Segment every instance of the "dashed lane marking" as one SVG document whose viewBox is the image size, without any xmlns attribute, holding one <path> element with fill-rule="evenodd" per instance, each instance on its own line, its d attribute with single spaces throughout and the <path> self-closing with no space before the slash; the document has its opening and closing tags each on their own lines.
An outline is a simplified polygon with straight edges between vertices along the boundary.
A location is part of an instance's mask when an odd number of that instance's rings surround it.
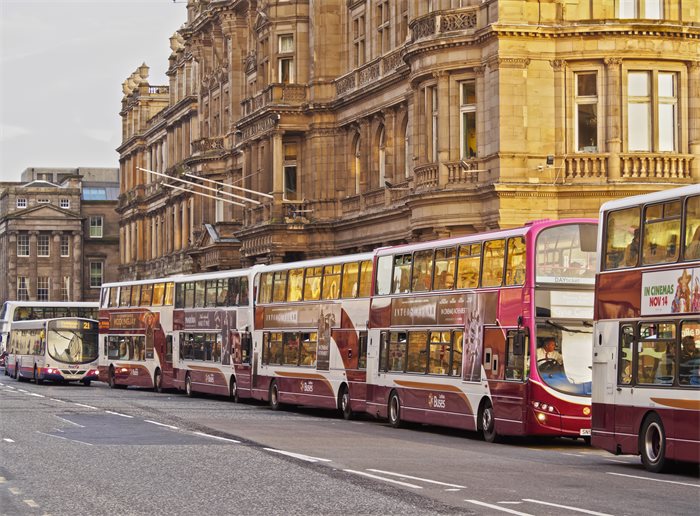
<svg viewBox="0 0 700 516">
<path fill-rule="evenodd" d="M 162 427 L 169 428 L 175 430 L 179 430 L 179 428 L 175 426 L 157 422 L 156 421 L 148 420 L 144 420 L 144 422 L 156 425 Z"/>
<path fill-rule="evenodd" d="M 295 458 L 309 462 L 332 462 L 331 459 L 320 458 L 297 453 L 280 450 L 272 448 L 264 448 L 264 450 Z"/>
<path fill-rule="evenodd" d="M 659 479 L 642 476 L 631 475 L 611 472 L 607 472 L 607 474 L 624 477 L 653 481 L 673 484 L 680 485 L 688 486 L 698 488 L 700 488 L 700 484 L 697 484 L 681 482 L 666 480 Z"/>
<path fill-rule="evenodd" d="M 342 471 L 370 478 L 399 485 L 406 487 L 417 489 L 422 489 L 422 486 L 417 485 L 399 481 L 360 471 L 346 469 Z"/>
<path fill-rule="evenodd" d="M 34 500 L 28 499 L 26 499 L 22 501 L 30 507 L 34 508 L 38 508 L 40 506 Z"/>
<path fill-rule="evenodd" d="M 92 406 L 79 403 L 73 402 L 73 404 L 77 406 L 94 410 L 98 410 L 97 407 Z"/>
<path fill-rule="evenodd" d="M 196 435 L 227 442 L 236 443 L 240 443 L 240 441 L 232 439 L 222 437 L 204 433 L 202 432 L 192 432 Z"/>
<path fill-rule="evenodd" d="M 9 438 L 3 438 L 3 441 L 10 443 L 14 443 L 15 441 L 13 439 Z"/>
<path fill-rule="evenodd" d="M 133 418 L 133 416 L 116 412 L 105 410 L 106 413 L 122 417 L 127 418 Z"/>
<path fill-rule="evenodd" d="M 394 476 L 406 479 L 415 480 L 428 483 L 446 486 L 454 488 L 462 489 L 467 488 L 464 486 L 442 482 L 419 477 L 416 477 L 393 472 L 386 471 L 375 469 L 367 469 L 369 471 L 386 475 Z"/>
<path fill-rule="evenodd" d="M 523 501 L 544 505 L 558 508 L 592 515 L 597 516 L 613 516 L 606 513 L 602 513 L 594 511 L 576 507 L 557 504 L 534 499 L 523 499 Z"/>
<path fill-rule="evenodd" d="M 534 516 L 530 514 L 518 511 L 504 507 L 498 505 L 490 504 L 476 500 L 470 499 L 466 499 L 465 501 L 473 504 L 493 509 L 498 511 L 521 516 Z"/>
</svg>

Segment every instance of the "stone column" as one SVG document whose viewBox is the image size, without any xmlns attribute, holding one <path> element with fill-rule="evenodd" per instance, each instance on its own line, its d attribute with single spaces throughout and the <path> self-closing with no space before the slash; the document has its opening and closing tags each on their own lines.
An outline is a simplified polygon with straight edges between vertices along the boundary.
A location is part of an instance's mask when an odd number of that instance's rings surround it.
<svg viewBox="0 0 700 516">
<path fill-rule="evenodd" d="M 82 234 L 79 230 L 72 233 L 73 239 L 72 244 L 72 276 L 73 300 L 80 301 L 83 299 L 83 270 L 84 268 L 82 250 Z"/>
<path fill-rule="evenodd" d="M 54 301 L 58 300 L 62 300 L 61 294 L 62 280 L 62 272 L 60 252 L 61 231 L 52 231 L 52 243 L 50 251 L 51 259 L 51 266 L 50 295 L 49 299 Z"/>
<path fill-rule="evenodd" d="M 478 66 L 473 68 L 475 79 L 475 90 L 477 106 L 476 117 L 476 150 L 477 158 L 489 154 L 489 150 L 485 148 L 487 141 L 490 141 L 486 133 L 486 118 L 488 115 L 488 105 L 486 101 L 485 66 Z M 460 141 L 459 154 L 461 159 L 462 146 L 462 142 Z M 461 116 L 460 114 L 459 124 L 462 124 Z M 458 91 L 458 96 L 462 93 Z"/>
<path fill-rule="evenodd" d="M 688 97 L 689 101 L 688 116 L 689 123 L 688 132 L 689 150 L 690 154 L 694 156 L 691 162 L 691 176 L 696 183 L 700 181 L 700 61 L 693 61 L 688 63 Z"/>
<path fill-rule="evenodd" d="M 567 153 L 567 149 L 566 119 L 565 98 L 566 97 L 565 78 L 566 61 L 562 60 L 551 60 L 550 64 L 553 70 L 554 84 L 554 118 L 554 155 L 560 157 Z M 575 142 L 573 151 L 575 151 L 577 143 Z"/>
<path fill-rule="evenodd" d="M 189 199 L 185 199 L 182 204 L 182 226 L 181 247 L 185 249 L 189 248 L 190 242 L 190 237 L 189 233 L 190 229 L 190 208 Z"/>
<path fill-rule="evenodd" d="M 438 185 L 443 186 L 447 184 L 449 171 L 446 164 L 449 160 L 450 140 L 450 129 L 449 125 L 450 119 L 449 113 L 450 107 L 449 74 L 443 70 L 434 74 L 437 79 L 438 117 L 437 142 L 438 174 Z"/>
<path fill-rule="evenodd" d="M 145 253 L 145 240 L 144 221 L 143 217 L 139 217 L 135 222 L 136 228 L 136 261 L 141 263 L 144 259 Z"/>
<path fill-rule="evenodd" d="M 619 180 L 621 176 L 620 161 L 620 154 L 622 150 L 621 117 L 622 117 L 621 102 L 622 95 L 621 84 L 621 72 L 622 58 L 605 58 L 606 72 L 607 77 L 606 86 L 606 96 L 607 100 L 606 107 L 607 114 L 606 118 L 607 152 L 609 153 L 608 164 L 608 179 L 613 180 Z"/>
<path fill-rule="evenodd" d="M 272 176 L 273 196 L 272 219 L 281 220 L 284 215 L 284 208 L 281 201 L 284 195 L 284 172 L 283 165 L 284 161 L 283 136 L 281 131 L 275 131 L 272 136 L 271 146 L 272 148 Z"/>
<path fill-rule="evenodd" d="M 385 180 L 398 181 L 403 180 L 396 173 L 398 167 L 397 150 L 396 120 L 397 116 L 396 108 L 392 108 L 384 111 L 384 133 L 385 139 L 384 143 L 385 165 Z M 380 188 L 384 187 L 383 182 L 380 182 Z"/>
<path fill-rule="evenodd" d="M 11 231 L 8 235 L 8 243 L 7 256 L 8 262 L 7 267 L 8 273 L 7 284 L 8 282 L 7 298 L 8 300 L 17 299 L 17 231 Z"/>
<path fill-rule="evenodd" d="M 38 231 L 29 231 L 29 242 L 30 256 L 28 259 L 29 265 L 28 269 L 29 273 L 29 300 L 37 300 L 38 290 L 38 274 L 37 265 L 38 248 L 37 243 Z"/>
</svg>

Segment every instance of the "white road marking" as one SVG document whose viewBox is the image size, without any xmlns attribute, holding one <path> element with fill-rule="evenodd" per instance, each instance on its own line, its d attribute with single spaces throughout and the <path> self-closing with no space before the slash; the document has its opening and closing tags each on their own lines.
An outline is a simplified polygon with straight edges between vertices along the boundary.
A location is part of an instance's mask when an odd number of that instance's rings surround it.
<svg viewBox="0 0 700 516">
<path fill-rule="evenodd" d="M 607 474 L 618 476 L 633 478 L 646 480 L 659 482 L 668 483 L 693 487 L 700 488 L 700 484 L 687 483 L 660 479 L 653 478 L 641 476 L 630 475 L 618 473 L 611 472 L 607 472 Z"/>
<path fill-rule="evenodd" d="M 267 451 L 295 458 L 309 462 L 332 462 L 331 459 L 320 458 L 306 455 L 297 453 L 291 452 L 270 448 L 263 448 Z"/>
<path fill-rule="evenodd" d="M 465 501 L 478 505 L 503 512 L 504 512 L 521 516 L 534 516 L 530 514 L 517 511 L 503 507 L 497 505 L 484 503 L 477 500 L 467 499 Z"/>
<path fill-rule="evenodd" d="M 586 456 L 580 454 L 566 453 L 561 453 L 564 455 L 577 457 L 581 458 Z"/>
<path fill-rule="evenodd" d="M 30 392 L 26 393 L 31 396 L 43 398 L 45 398 L 45 396 L 40 394 L 35 393 L 31 393 Z"/>
<path fill-rule="evenodd" d="M 21 490 L 13 487 L 14 488 L 9 488 L 8 491 L 14 495 L 18 495 L 21 494 Z"/>
<path fill-rule="evenodd" d="M 590 510 L 569 506 L 552 503 L 533 499 L 523 499 L 524 501 L 559 508 L 589 514 L 596 516 L 613 516 L 606 513 L 602 513 Z"/>
<path fill-rule="evenodd" d="M 39 503 L 38 505 L 34 500 L 28 499 L 22 501 L 30 507 L 35 508 L 39 507 Z"/>
<path fill-rule="evenodd" d="M 379 473 L 387 475 L 396 476 L 402 478 L 420 481 L 428 483 L 463 489 L 467 487 L 464 486 L 432 480 L 424 478 L 411 476 L 393 472 L 386 471 L 375 469 L 368 469 L 368 471 Z"/>
<path fill-rule="evenodd" d="M 9 438 L 3 438 L 4 441 L 10 443 L 14 443 L 15 441 Z"/>
<path fill-rule="evenodd" d="M 58 436 L 53 434 L 49 434 L 41 432 L 36 432 L 40 434 L 60 439 L 85 445 L 92 446 L 93 444 L 77 440 L 65 438 L 66 437 Z"/>
<path fill-rule="evenodd" d="M 74 425 L 80 428 L 85 428 L 84 426 L 56 415 L 53 416 L 56 417 L 56 418 L 67 423 Z"/>
<path fill-rule="evenodd" d="M 615 463 L 626 464 L 631 464 L 629 463 L 631 462 L 627 461 L 612 459 L 605 459 L 606 461 Z"/>
<path fill-rule="evenodd" d="M 498 504 L 507 504 L 516 505 L 520 505 L 524 502 L 520 501 L 499 501 Z"/>
<path fill-rule="evenodd" d="M 383 481 L 407 487 L 418 489 L 422 489 L 422 486 L 416 485 L 387 478 L 360 471 L 345 469 L 343 471 Z"/>
<path fill-rule="evenodd" d="M 18 392 L 26 393 L 29 392 L 23 389 L 19 389 L 20 388 L 16 389 L 19 391 Z"/>
<path fill-rule="evenodd" d="M 133 416 L 116 412 L 105 410 L 106 413 L 110 414 L 115 415 L 126 418 L 133 418 Z"/>
<path fill-rule="evenodd" d="M 169 428 L 175 430 L 179 430 L 179 428 L 175 426 L 165 424 L 150 420 L 144 420 L 144 422 L 152 424 L 163 427 Z"/>
<path fill-rule="evenodd" d="M 53 401 L 61 403 L 66 403 L 66 401 L 58 399 L 52 398 L 48 398 L 52 401 Z"/>
<path fill-rule="evenodd" d="M 446 488 L 445 491 L 450 492 L 454 492 L 459 491 L 462 489 L 452 488 Z"/>
<path fill-rule="evenodd" d="M 6 478 L 2 476 L 0 476 L 0 483 L 4 483 L 6 482 Z"/>
<path fill-rule="evenodd" d="M 240 443 L 240 441 L 232 439 L 222 437 L 204 433 L 202 432 L 192 432 L 196 435 L 197 435 L 214 439 L 233 443 Z"/>
<path fill-rule="evenodd" d="M 94 410 L 97 410 L 97 407 L 92 406 L 79 403 L 73 402 L 73 404 L 77 406 L 86 408 Z"/>
</svg>

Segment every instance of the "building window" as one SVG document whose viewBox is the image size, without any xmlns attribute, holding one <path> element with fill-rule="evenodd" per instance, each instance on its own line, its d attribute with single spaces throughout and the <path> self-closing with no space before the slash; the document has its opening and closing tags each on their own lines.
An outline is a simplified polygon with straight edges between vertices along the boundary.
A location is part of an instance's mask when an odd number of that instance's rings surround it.
<svg viewBox="0 0 700 516">
<path fill-rule="evenodd" d="M 48 277 L 37 277 L 37 301 L 49 301 L 49 296 L 50 278 Z"/>
<path fill-rule="evenodd" d="M 27 207 L 27 199 L 25 198 L 17 198 L 16 201 L 16 208 L 21 209 L 22 209 Z"/>
<path fill-rule="evenodd" d="M 357 68 L 365 63 L 365 18 L 363 14 L 353 19 L 352 23 L 353 25 L 353 47 L 354 67 Z"/>
<path fill-rule="evenodd" d="M 50 236 L 46 234 L 39 234 L 37 238 L 37 257 L 50 257 Z"/>
<path fill-rule="evenodd" d="M 84 187 L 82 190 L 82 198 L 85 200 L 108 200 L 107 193 L 105 188 L 97 187 Z"/>
<path fill-rule="evenodd" d="M 89 219 L 89 236 L 92 238 L 103 238 L 103 216 L 91 216 Z"/>
<path fill-rule="evenodd" d="M 22 301 L 29 301 L 29 280 L 27 277 L 19 276 L 17 284 L 17 300 Z"/>
<path fill-rule="evenodd" d="M 70 209 L 70 201 L 69 199 L 61 198 L 59 204 L 60 208 L 65 209 Z"/>
<path fill-rule="evenodd" d="M 400 15 L 399 38 L 399 42 L 402 43 L 406 41 L 408 36 L 408 19 L 409 21 L 408 12 L 408 0 L 400 0 Z"/>
<path fill-rule="evenodd" d="M 50 204 L 50 199 L 46 198 L 38 198 L 37 201 L 38 204 Z"/>
<path fill-rule="evenodd" d="M 90 288 L 100 288 L 102 284 L 103 280 L 103 262 L 90 262 Z"/>
<path fill-rule="evenodd" d="M 629 71 L 627 78 L 628 108 L 627 119 L 628 125 L 627 129 L 628 151 L 633 152 L 672 152 L 677 150 L 677 106 L 677 74 L 670 72 L 642 71 Z"/>
<path fill-rule="evenodd" d="M 388 0 L 380 0 L 376 7 L 377 44 L 377 54 L 381 55 L 387 52 L 391 49 L 390 15 L 390 8 Z"/>
<path fill-rule="evenodd" d="M 298 191 L 297 150 L 297 143 L 284 143 L 284 198 L 290 200 L 296 200 Z"/>
<path fill-rule="evenodd" d="M 70 255 L 70 236 L 68 235 L 61 235 L 60 242 L 60 256 L 63 257 L 69 257 Z"/>
<path fill-rule="evenodd" d="M 476 89 L 475 80 L 471 80 L 460 83 L 460 113 L 461 121 L 460 125 L 461 149 L 461 159 L 475 158 L 477 154 L 476 123 Z"/>
<path fill-rule="evenodd" d="M 619 0 L 619 18 L 624 19 L 654 19 L 659 20 L 663 18 L 663 0 Z"/>
<path fill-rule="evenodd" d="M 61 300 L 64 301 L 69 301 L 70 299 L 70 276 L 64 276 L 63 278 L 61 290 Z"/>
<path fill-rule="evenodd" d="M 224 209 L 225 203 L 222 196 L 223 194 L 223 187 L 217 187 L 217 198 L 215 202 L 215 222 L 220 222 L 224 221 L 225 214 L 224 213 Z M 183 212 L 181 208 L 180 213 L 181 220 L 183 220 Z M 183 244 L 184 247 L 184 241 Z"/>
<path fill-rule="evenodd" d="M 17 257 L 27 257 L 30 255 L 29 238 L 29 234 L 23 233 L 25 234 L 18 234 L 17 239 Z"/>
<path fill-rule="evenodd" d="M 597 152 L 598 148 L 598 134 L 597 125 L 598 115 L 597 74 L 594 72 L 582 72 L 575 74 L 575 100 L 576 110 L 575 115 L 576 147 L 578 152 Z"/>
<path fill-rule="evenodd" d="M 294 48 L 294 40 L 292 35 L 280 35 L 278 38 L 278 52 L 279 56 L 278 61 L 279 65 L 278 70 L 278 74 L 279 82 L 285 84 L 294 83 L 294 60 L 293 56 Z"/>
</svg>

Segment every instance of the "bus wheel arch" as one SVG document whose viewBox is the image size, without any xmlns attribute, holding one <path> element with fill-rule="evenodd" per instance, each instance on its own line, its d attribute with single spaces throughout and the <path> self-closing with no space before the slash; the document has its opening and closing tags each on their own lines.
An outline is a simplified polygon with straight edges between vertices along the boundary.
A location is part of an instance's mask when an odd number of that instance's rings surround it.
<svg viewBox="0 0 700 516">
<path fill-rule="evenodd" d="M 496 431 L 496 422 L 495 420 L 493 406 L 491 402 L 488 398 L 483 398 L 480 404 L 478 413 L 477 424 L 477 431 L 481 432 L 484 441 L 492 443 L 497 442 L 499 437 Z"/>
<path fill-rule="evenodd" d="M 387 411 L 387 415 L 389 422 L 393 428 L 400 428 L 403 424 L 401 417 L 401 404 L 398 392 L 396 390 L 392 390 L 390 394 L 389 399 Z"/>
<path fill-rule="evenodd" d="M 234 403 L 238 403 L 240 398 L 237 386 L 237 383 L 235 375 L 231 375 L 229 390 L 230 398 Z"/>
<path fill-rule="evenodd" d="M 163 391 L 162 381 L 163 381 L 161 369 L 157 367 L 154 373 L 154 378 L 153 382 L 154 386 L 153 388 L 156 393 L 162 393 Z"/>
<path fill-rule="evenodd" d="M 665 470 L 668 464 L 666 457 L 666 447 L 667 443 L 664 426 L 662 420 L 656 412 L 650 412 L 644 417 L 639 434 L 639 449 L 642 463 L 647 470 L 654 473 L 659 473 Z"/>
<path fill-rule="evenodd" d="M 338 398 L 338 410 L 342 417 L 346 420 L 350 420 L 353 416 L 353 412 L 351 406 L 351 402 L 349 393 L 349 389 L 348 384 L 344 383 L 339 387 Z"/>
<path fill-rule="evenodd" d="M 279 389 L 275 380 L 270 383 L 269 392 L 269 404 L 271 409 L 276 411 L 280 408 Z"/>
</svg>

